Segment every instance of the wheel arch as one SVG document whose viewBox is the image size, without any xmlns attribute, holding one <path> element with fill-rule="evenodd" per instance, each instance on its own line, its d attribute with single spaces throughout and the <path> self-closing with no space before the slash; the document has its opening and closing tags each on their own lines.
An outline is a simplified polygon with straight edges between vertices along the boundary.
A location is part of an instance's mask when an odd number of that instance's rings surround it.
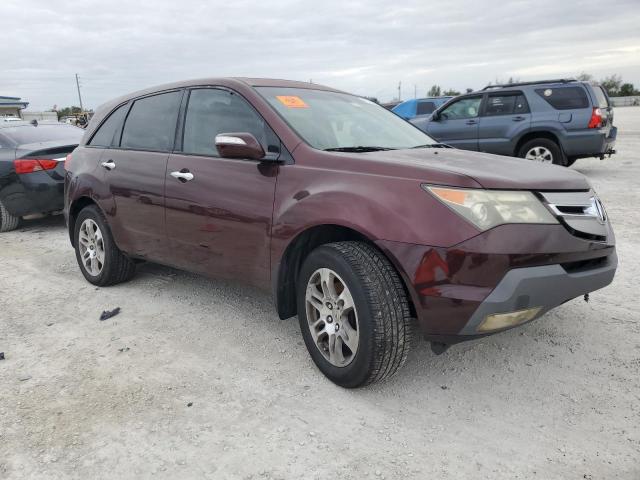
<svg viewBox="0 0 640 480">
<path fill-rule="evenodd" d="M 85 208 L 90 205 L 95 205 L 98 209 L 102 210 L 98 203 L 94 199 L 87 195 L 79 197 L 72 202 L 70 206 L 68 212 L 68 232 L 71 243 L 75 249 L 74 231 L 75 233 L 75 224 L 77 217 L 81 211 Z"/>
<path fill-rule="evenodd" d="M 520 150 L 525 143 L 531 140 L 539 138 L 544 138 L 554 142 L 559 148 L 564 155 L 564 151 L 559 135 L 549 130 L 535 130 L 533 131 L 529 131 L 520 137 L 516 143 L 514 151 L 513 156 L 518 157 Z"/>
<path fill-rule="evenodd" d="M 320 224 L 309 227 L 297 234 L 289 243 L 285 249 L 280 261 L 274 270 L 272 285 L 277 313 L 282 320 L 297 315 L 296 291 L 299 278 L 298 277 L 303 262 L 314 249 L 324 244 L 342 241 L 358 241 L 366 243 L 374 248 L 389 261 L 400 277 L 407 297 L 412 315 L 415 317 L 415 307 L 407 286 L 405 276 L 399 271 L 397 262 L 377 246 L 375 242 L 367 235 L 349 226 L 331 223 L 332 224 Z"/>
</svg>

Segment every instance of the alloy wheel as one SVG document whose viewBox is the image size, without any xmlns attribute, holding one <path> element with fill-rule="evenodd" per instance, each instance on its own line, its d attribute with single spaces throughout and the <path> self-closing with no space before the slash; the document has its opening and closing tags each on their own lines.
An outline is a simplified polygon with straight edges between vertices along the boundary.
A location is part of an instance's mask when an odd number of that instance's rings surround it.
<svg viewBox="0 0 640 480">
<path fill-rule="evenodd" d="M 344 367 L 350 364 L 356 356 L 359 342 L 359 327 L 357 313 L 352 295 L 345 283 L 336 272 L 327 268 L 320 268 L 313 273 L 308 282 L 305 297 L 307 320 L 314 344 L 328 362 L 337 367 Z"/>
<path fill-rule="evenodd" d="M 529 160 L 538 161 L 544 163 L 553 163 L 553 156 L 552 152 L 548 149 L 544 147 L 539 146 L 532 148 L 526 153 L 525 158 Z"/>
<path fill-rule="evenodd" d="M 91 219 L 85 219 L 79 230 L 78 246 L 83 267 L 91 276 L 99 276 L 104 266 L 105 256 L 104 240 L 101 230 L 95 221 Z"/>
</svg>

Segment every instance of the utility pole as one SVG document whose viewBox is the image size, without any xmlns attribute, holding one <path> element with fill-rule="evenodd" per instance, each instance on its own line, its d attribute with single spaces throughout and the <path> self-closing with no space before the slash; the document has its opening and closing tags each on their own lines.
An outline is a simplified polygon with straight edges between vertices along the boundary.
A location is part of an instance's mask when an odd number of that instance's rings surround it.
<svg viewBox="0 0 640 480">
<path fill-rule="evenodd" d="M 398 100 L 401 101 L 401 80 L 398 85 Z"/>
<path fill-rule="evenodd" d="M 76 73 L 75 75 L 77 88 L 80 106 L 81 113 L 84 111 L 83 106 L 81 95 L 79 80 L 78 74 Z"/>
<path fill-rule="evenodd" d="M 414 99 L 417 99 L 417 85 L 414 84 Z"/>
</svg>

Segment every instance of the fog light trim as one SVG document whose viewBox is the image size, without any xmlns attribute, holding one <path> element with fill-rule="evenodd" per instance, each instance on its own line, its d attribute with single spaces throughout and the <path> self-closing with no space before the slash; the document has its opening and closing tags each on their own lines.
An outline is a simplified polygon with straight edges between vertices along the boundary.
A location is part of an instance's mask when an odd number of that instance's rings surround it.
<svg viewBox="0 0 640 480">
<path fill-rule="evenodd" d="M 535 307 L 533 308 L 526 309 L 505 313 L 499 313 L 487 315 L 481 324 L 477 327 L 477 331 L 482 333 L 513 327 L 531 320 L 535 318 L 539 314 L 543 307 Z"/>
</svg>

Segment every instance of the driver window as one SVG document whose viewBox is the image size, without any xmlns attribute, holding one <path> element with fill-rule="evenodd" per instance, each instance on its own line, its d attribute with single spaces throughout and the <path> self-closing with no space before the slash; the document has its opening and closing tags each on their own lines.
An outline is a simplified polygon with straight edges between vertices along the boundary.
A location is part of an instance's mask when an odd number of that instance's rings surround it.
<svg viewBox="0 0 640 480">
<path fill-rule="evenodd" d="M 260 115 L 239 95 L 223 89 L 206 88 L 208 89 L 195 89 L 191 91 L 185 120 L 182 151 L 186 153 L 211 156 L 219 156 L 215 144 L 215 136 L 221 133 L 233 133 L 240 132 L 253 134 L 266 152 L 278 152 L 280 143 L 278 138 Z"/>
<path fill-rule="evenodd" d="M 478 117 L 482 97 L 474 97 L 464 98 L 452 104 L 442 111 L 441 116 L 449 120 L 465 119 Z"/>
</svg>

